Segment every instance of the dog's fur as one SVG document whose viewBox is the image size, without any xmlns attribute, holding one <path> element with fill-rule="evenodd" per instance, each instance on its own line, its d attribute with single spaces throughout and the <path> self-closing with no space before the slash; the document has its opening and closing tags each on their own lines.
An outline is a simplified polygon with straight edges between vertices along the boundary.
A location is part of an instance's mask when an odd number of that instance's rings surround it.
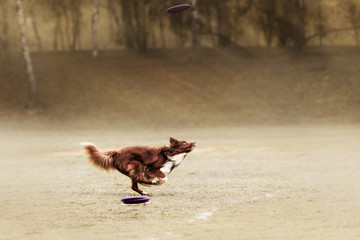
<svg viewBox="0 0 360 240">
<path fill-rule="evenodd" d="M 115 169 L 132 179 L 132 189 L 142 195 L 148 195 L 148 193 L 141 191 L 138 187 L 138 183 L 145 185 L 160 185 L 166 182 L 168 174 L 170 174 L 173 169 L 178 166 L 188 153 L 192 151 L 195 147 L 196 142 L 179 141 L 173 138 L 170 138 L 170 145 L 161 147 L 141 146 L 131 146 L 122 148 L 118 150 L 100 152 L 93 144 L 84 142 L 80 144 L 85 147 L 88 154 L 90 162 L 99 168 L 107 170 Z"/>
</svg>

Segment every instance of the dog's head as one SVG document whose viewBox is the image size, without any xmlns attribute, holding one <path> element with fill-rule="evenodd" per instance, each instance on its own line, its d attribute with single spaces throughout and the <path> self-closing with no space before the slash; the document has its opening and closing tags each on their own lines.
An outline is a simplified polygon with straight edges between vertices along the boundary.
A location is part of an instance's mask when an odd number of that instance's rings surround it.
<svg viewBox="0 0 360 240">
<path fill-rule="evenodd" d="M 170 138 L 170 142 L 169 151 L 172 156 L 184 153 L 188 153 L 195 149 L 196 143 L 197 142 L 189 142 L 185 141 L 177 140 L 171 137 Z"/>
</svg>

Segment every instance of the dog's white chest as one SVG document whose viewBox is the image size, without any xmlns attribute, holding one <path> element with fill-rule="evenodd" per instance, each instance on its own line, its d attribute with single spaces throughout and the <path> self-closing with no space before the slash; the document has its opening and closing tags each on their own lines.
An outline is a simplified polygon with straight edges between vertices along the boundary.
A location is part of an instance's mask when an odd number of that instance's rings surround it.
<svg viewBox="0 0 360 240">
<path fill-rule="evenodd" d="M 161 171 L 166 175 L 168 175 L 174 167 L 177 167 L 183 160 L 187 154 L 188 153 L 183 153 L 172 156 L 169 156 L 169 161 L 166 163 L 164 165 L 160 170 Z"/>
<path fill-rule="evenodd" d="M 174 161 L 174 165 L 177 166 L 181 163 L 187 154 L 188 153 L 180 153 L 182 154 L 178 154 L 170 157 L 169 158 L 173 163 Z"/>
</svg>

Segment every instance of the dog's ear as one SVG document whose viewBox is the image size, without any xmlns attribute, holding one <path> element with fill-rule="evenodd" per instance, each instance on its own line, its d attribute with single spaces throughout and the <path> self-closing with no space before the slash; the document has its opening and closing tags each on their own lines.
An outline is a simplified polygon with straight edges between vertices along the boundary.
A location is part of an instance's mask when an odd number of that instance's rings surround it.
<svg viewBox="0 0 360 240">
<path fill-rule="evenodd" d="M 177 140 L 171 137 L 170 138 L 170 143 L 173 144 L 177 142 Z"/>
</svg>

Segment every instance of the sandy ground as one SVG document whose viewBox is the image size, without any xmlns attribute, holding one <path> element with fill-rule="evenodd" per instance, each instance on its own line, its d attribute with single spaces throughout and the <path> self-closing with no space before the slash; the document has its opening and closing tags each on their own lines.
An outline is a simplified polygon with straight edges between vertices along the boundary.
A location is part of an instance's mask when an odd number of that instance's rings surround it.
<svg viewBox="0 0 360 240">
<path fill-rule="evenodd" d="M 143 239 L 147 240 L 168 239 L 360 239 L 360 126 L 304 126 L 300 127 L 273 127 L 141 130 L 134 131 L 126 130 L 31 130 L 20 127 L 16 130 L 4 129 L 0 130 L 0 239 Z M 116 172 L 104 172 L 89 165 L 78 143 L 85 140 L 94 142 L 102 149 L 111 149 L 126 145 L 166 145 L 169 136 L 198 141 L 198 147 L 170 176 L 168 182 L 164 186 L 151 188 L 141 187 L 153 194 L 149 205 L 130 206 L 121 204 L 120 198 L 137 195 L 130 189 L 130 179 Z"/>
</svg>

